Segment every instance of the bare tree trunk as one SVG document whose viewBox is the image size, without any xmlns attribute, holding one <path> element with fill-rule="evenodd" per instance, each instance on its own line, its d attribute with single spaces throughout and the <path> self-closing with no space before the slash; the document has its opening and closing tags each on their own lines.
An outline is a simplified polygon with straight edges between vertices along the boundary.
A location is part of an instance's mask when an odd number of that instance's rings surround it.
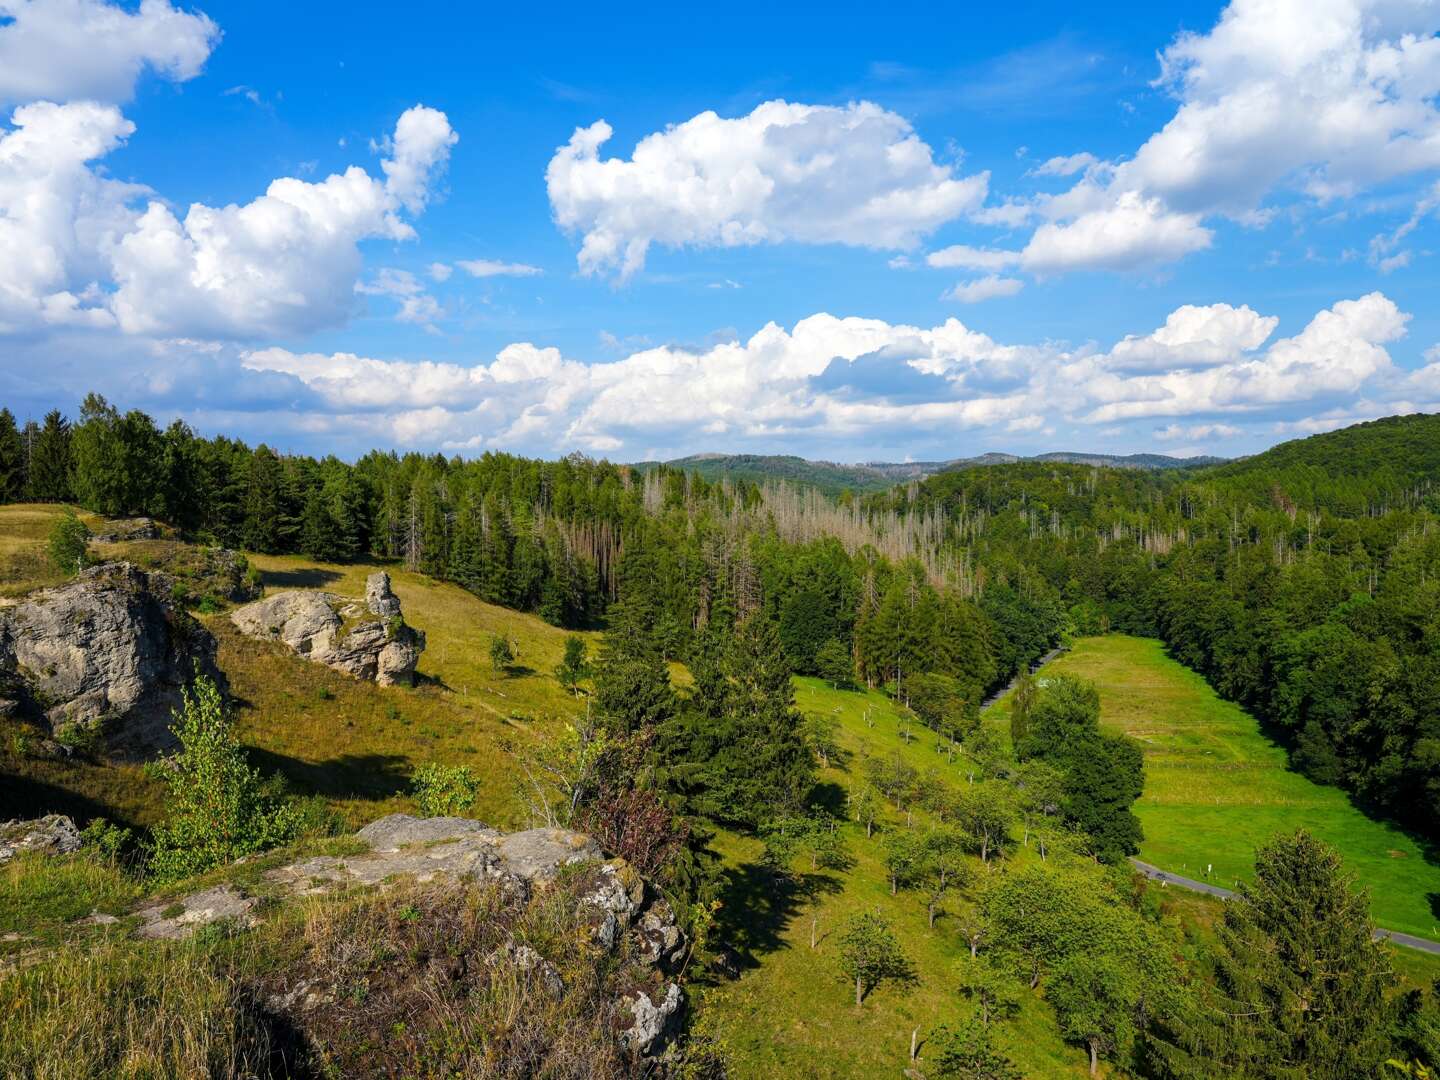
<svg viewBox="0 0 1440 1080">
<path fill-rule="evenodd" d="M 1093 1040 L 1089 1042 L 1090 1068 L 1090 1075 L 1093 1077 L 1098 1075 L 1098 1057 L 1095 1043 Z"/>
<path fill-rule="evenodd" d="M 917 1060 L 918 1052 L 918 1028 L 912 1029 L 910 1048 L 910 1060 L 912 1063 Z"/>
<path fill-rule="evenodd" d="M 856 988 L 855 999 L 856 1006 L 859 1007 L 862 1003 L 862 991 L 863 987 L 862 978 L 857 974 L 855 988 Z"/>
</svg>

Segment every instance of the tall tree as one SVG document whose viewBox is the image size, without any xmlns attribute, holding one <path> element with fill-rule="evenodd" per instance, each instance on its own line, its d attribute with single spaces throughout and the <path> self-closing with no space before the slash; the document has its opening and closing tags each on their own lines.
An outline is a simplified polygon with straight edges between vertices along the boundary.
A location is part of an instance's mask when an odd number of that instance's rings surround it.
<svg viewBox="0 0 1440 1080">
<path fill-rule="evenodd" d="M 1384 945 L 1374 940 L 1367 893 L 1357 888 L 1334 849 L 1304 831 L 1276 837 L 1257 852 L 1254 883 L 1242 883 L 1238 898 L 1227 904 L 1211 960 L 1210 982 L 1202 988 L 1198 1005 L 1156 1025 L 1156 1056 L 1166 1076 L 1190 1078 L 1224 1075 L 1240 1078 L 1295 1077 L 1335 1080 L 1377 1075 L 1387 1055 L 1390 1008 L 1385 995 L 1397 982 Z"/>
<path fill-rule="evenodd" d="M 24 445 L 14 416 L 8 408 L 0 408 L 0 502 L 15 502 L 23 497 L 25 483 L 26 465 Z"/>
<path fill-rule="evenodd" d="M 45 416 L 42 424 L 34 434 L 29 453 L 28 499 L 41 502 L 65 502 L 73 499 L 72 474 L 72 429 L 70 423 L 59 410 L 52 410 Z"/>
</svg>

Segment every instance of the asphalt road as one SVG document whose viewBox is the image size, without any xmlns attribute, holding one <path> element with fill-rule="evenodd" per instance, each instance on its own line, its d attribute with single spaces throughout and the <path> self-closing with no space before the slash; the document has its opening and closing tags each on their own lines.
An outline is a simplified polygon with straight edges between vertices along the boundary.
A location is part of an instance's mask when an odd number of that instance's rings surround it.
<svg viewBox="0 0 1440 1080">
<path fill-rule="evenodd" d="M 1132 857 L 1130 863 L 1146 877 L 1151 880 L 1173 885 L 1227 900 L 1235 895 L 1234 891 L 1171 873 Z M 1396 944 L 1433 954 L 1440 955 L 1440 942 L 1386 929 L 1375 929 L 1374 936 L 1378 939 L 1387 939 Z"/>
</svg>

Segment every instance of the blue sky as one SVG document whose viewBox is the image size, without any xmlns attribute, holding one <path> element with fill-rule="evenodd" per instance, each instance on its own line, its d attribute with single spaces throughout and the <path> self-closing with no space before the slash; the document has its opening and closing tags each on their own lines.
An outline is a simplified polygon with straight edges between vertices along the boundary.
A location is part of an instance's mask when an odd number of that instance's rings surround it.
<svg viewBox="0 0 1440 1080">
<path fill-rule="evenodd" d="M 606 9 L 379 8 L 209 3 L 195 9 L 82 0 L 0 0 L 0 238 L 0 399 L 23 419 L 100 389 L 119 404 L 289 449 L 353 455 L 371 446 L 559 455 L 575 450 L 629 460 L 710 450 L 793 453 L 844 460 L 952 457 L 993 449 L 1245 453 L 1289 437 L 1393 412 L 1440 409 L 1432 240 L 1440 153 L 1440 13 L 1433 4 L 1328 0 L 1092 7 L 1032 4 L 937 12 L 932 5 Z"/>
</svg>

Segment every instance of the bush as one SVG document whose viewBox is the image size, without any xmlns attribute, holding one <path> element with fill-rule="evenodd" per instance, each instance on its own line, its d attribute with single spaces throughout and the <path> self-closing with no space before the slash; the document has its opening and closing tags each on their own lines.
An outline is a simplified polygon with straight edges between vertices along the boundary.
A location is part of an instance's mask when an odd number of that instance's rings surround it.
<svg viewBox="0 0 1440 1080">
<path fill-rule="evenodd" d="M 489 649 L 489 656 L 493 669 L 498 672 L 506 669 L 514 660 L 514 652 L 508 639 L 502 635 L 493 635 Z"/>
<path fill-rule="evenodd" d="M 182 746 L 180 753 L 150 766 L 168 788 L 169 817 L 155 829 L 150 871 L 161 882 L 178 880 L 291 839 L 299 828 L 295 809 L 282 801 L 277 777 L 268 780 L 249 765 L 216 684 L 202 675 L 184 692 L 182 709 L 175 716 L 174 731 Z"/>
<path fill-rule="evenodd" d="M 416 770 L 412 778 L 412 791 L 422 816 L 460 816 L 470 809 L 476 798 L 481 781 L 467 765 L 447 766 L 428 762 Z"/>
<path fill-rule="evenodd" d="M 89 530 L 72 511 L 66 510 L 56 521 L 50 530 L 47 546 L 47 554 L 57 569 L 66 574 L 76 574 L 89 563 L 88 545 L 91 535 Z"/>
<path fill-rule="evenodd" d="M 853 687 L 855 671 L 853 659 L 848 649 L 837 639 L 832 638 L 825 642 L 815 654 L 815 665 L 821 678 L 830 682 L 838 689 L 847 689 Z"/>
</svg>

